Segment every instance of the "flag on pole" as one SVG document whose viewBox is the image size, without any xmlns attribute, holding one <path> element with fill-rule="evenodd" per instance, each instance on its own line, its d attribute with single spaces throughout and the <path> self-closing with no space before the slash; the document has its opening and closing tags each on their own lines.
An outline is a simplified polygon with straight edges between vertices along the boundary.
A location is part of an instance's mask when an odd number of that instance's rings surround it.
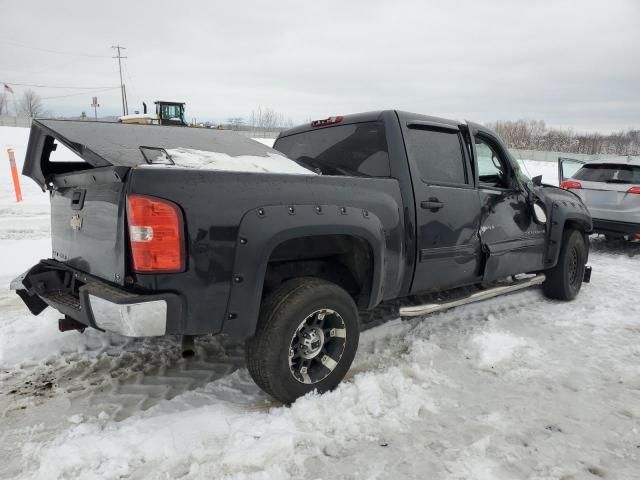
<svg viewBox="0 0 640 480">
<path fill-rule="evenodd" d="M 7 91 L 13 95 L 14 93 L 13 89 L 8 85 L 5 82 L 4 85 L 4 92 L 8 92 Z"/>
</svg>

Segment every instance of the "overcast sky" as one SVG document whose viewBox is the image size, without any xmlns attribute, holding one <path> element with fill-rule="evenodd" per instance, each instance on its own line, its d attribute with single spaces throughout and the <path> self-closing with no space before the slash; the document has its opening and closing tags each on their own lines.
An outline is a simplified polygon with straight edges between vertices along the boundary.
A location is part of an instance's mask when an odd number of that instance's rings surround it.
<svg viewBox="0 0 640 480">
<path fill-rule="evenodd" d="M 10 83 L 18 97 L 28 84 L 82 87 L 114 87 L 120 83 L 111 45 L 126 45 L 125 75 L 131 112 L 158 99 L 186 101 L 188 118 L 224 120 L 233 115 L 247 118 L 258 105 L 274 108 L 297 123 L 336 114 L 391 108 L 483 122 L 501 119 L 536 118 L 555 126 L 570 126 L 576 129 L 610 131 L 640 125 L 640 0 L 520 1 L 333 1 L 327 0 L 279 2 L 205 1 L 27 1 L 0 0 L 3 21 L 0 33 L 0 82 Z M 58 114 L 90 113 L 91 93 L 80 90 L 34 87 L 51 111 Z M 117 114 L 122 110 L 118 88 L 98 93 L 101 114 Z"/>
</svg>

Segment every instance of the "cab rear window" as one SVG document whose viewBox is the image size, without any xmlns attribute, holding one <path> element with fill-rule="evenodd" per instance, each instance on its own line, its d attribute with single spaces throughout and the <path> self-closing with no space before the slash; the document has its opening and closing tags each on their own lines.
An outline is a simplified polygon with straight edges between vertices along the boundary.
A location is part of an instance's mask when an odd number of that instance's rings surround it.
<svg viewBox="0 0 640 480">
<path fill-rule="evenodd" d="M 640 166 L 624 164 L 610 164 L 588 164 L 582 167 L 573 177 L 577 180 L 596 182 L 612 183 L 635 184 L 640 183 Z"/>
<path fill-rule="evenodd" d="M 345 176 L 390 177 L 390 168 L 388 151 L 383 122 L 364 122 L 317 129 L 280 138 L 275 144 L 274 148 L 304 166 L 324 175 Z"/>
</svg>

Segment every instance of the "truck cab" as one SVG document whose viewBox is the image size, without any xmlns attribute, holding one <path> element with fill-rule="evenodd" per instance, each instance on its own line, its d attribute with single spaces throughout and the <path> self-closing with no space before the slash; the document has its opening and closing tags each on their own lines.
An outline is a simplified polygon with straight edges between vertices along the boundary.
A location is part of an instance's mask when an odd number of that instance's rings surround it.
<svg viewBox="0 0 640 480">
<path fill-rule="evenodd" d="M 554 204 L 551 198 L 562 194 L 555 188 L 549 197 L 544 187 L 537 185 L 523 174 L 517 162 L 497 135 L 489 129 L 477 123 L 456 121 L 401 111 L 386 111 L 333 117 L 283 132 L 275 142 L 274 147 L 296 161 L 325 175 L 347 175 L 369 177 L 391 177 L 398 180 L 403 197 L 406 224 L 411 230 L 406 243 L 412 257 L 412 276 L 405 284 L 407 295 L 430 292 L 484 282 L 490 282 L 518 273 L 542 271 L 556 261 L 557 249 L 550 245 L 549 236 L 557 237 L 559 230 L 549 228 L 546 222 L 536 218 L 534 205 L 550 214 Z M 571 196 L 565 196 L 576 210 L 571 219 L 586 233 L 591 229 L 590 218 L 583 204 Z"/>
</svg>

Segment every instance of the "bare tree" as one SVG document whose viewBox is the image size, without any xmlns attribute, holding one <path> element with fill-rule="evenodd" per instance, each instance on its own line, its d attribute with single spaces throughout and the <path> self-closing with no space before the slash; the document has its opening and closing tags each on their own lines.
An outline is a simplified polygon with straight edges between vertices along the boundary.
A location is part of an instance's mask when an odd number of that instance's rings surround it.
<svg viewBox="0 0 640 480">
<path fill-rule="evenodd" d="M 7 97 L 5 93 L 1 93 L 3 94 L 0 94 L 0 116 L 4 115 L 8 115 L 8 110 L 9 110 Z"/>
<path fill-rule="evenodd" d="M 263 129 L 264 119 L 263 107 L 259 105 L 257 109 L 251 111 L 251 126 L 254 136 L 259 130 Z"/>
<path fill-rule="evenodd" d="M 278 115 L 279 115 L 276 111 L 271 108 L 267 107 L 262 112 L 262 122 L 261 126 L 263 131 L 263 135 L 270 131 L 273 131 L 277 125 L 278 121 Z"/>
<path fill-rule="evenodd" d="M 232 130 L 238 130 L 244 125 L 245 121 L 243 117 L 232 117 L 228 118 L 227 123 L 231 126 Z"/>
<path fill-rule="evenodd" d="M 289 124 L 293 126 L 292 119 L 286 120 L 284 114 L 278 112 L 272 108 L 259 106 L 257 109 L 252 110 L 250 117 L 250 125 L 254 133 L 261 132 L 264 137 L 267 133 L 274 132 L 287 128 Z"/>
<path fill-rule="evenodd" d="M 41 98 L 37 93 L 30 89 L 27 89 L 23 94 L 18 103 L 18 112 L 28 117 L 33 118 L 44 115 L 45 111 Z"/>
<path fill-rule="evenodd" d="M 627 155 L 640 155 L 640 130 L 631 130 L 608 134 L 595 133 L 586 133 L 578 134 L 571 129 L 548 128 L 542 120 L 519 120 L 515 121 L 497 121 L 490 125 L 510 148 L 541 150 L 571 153 Z"/>
</svg>

